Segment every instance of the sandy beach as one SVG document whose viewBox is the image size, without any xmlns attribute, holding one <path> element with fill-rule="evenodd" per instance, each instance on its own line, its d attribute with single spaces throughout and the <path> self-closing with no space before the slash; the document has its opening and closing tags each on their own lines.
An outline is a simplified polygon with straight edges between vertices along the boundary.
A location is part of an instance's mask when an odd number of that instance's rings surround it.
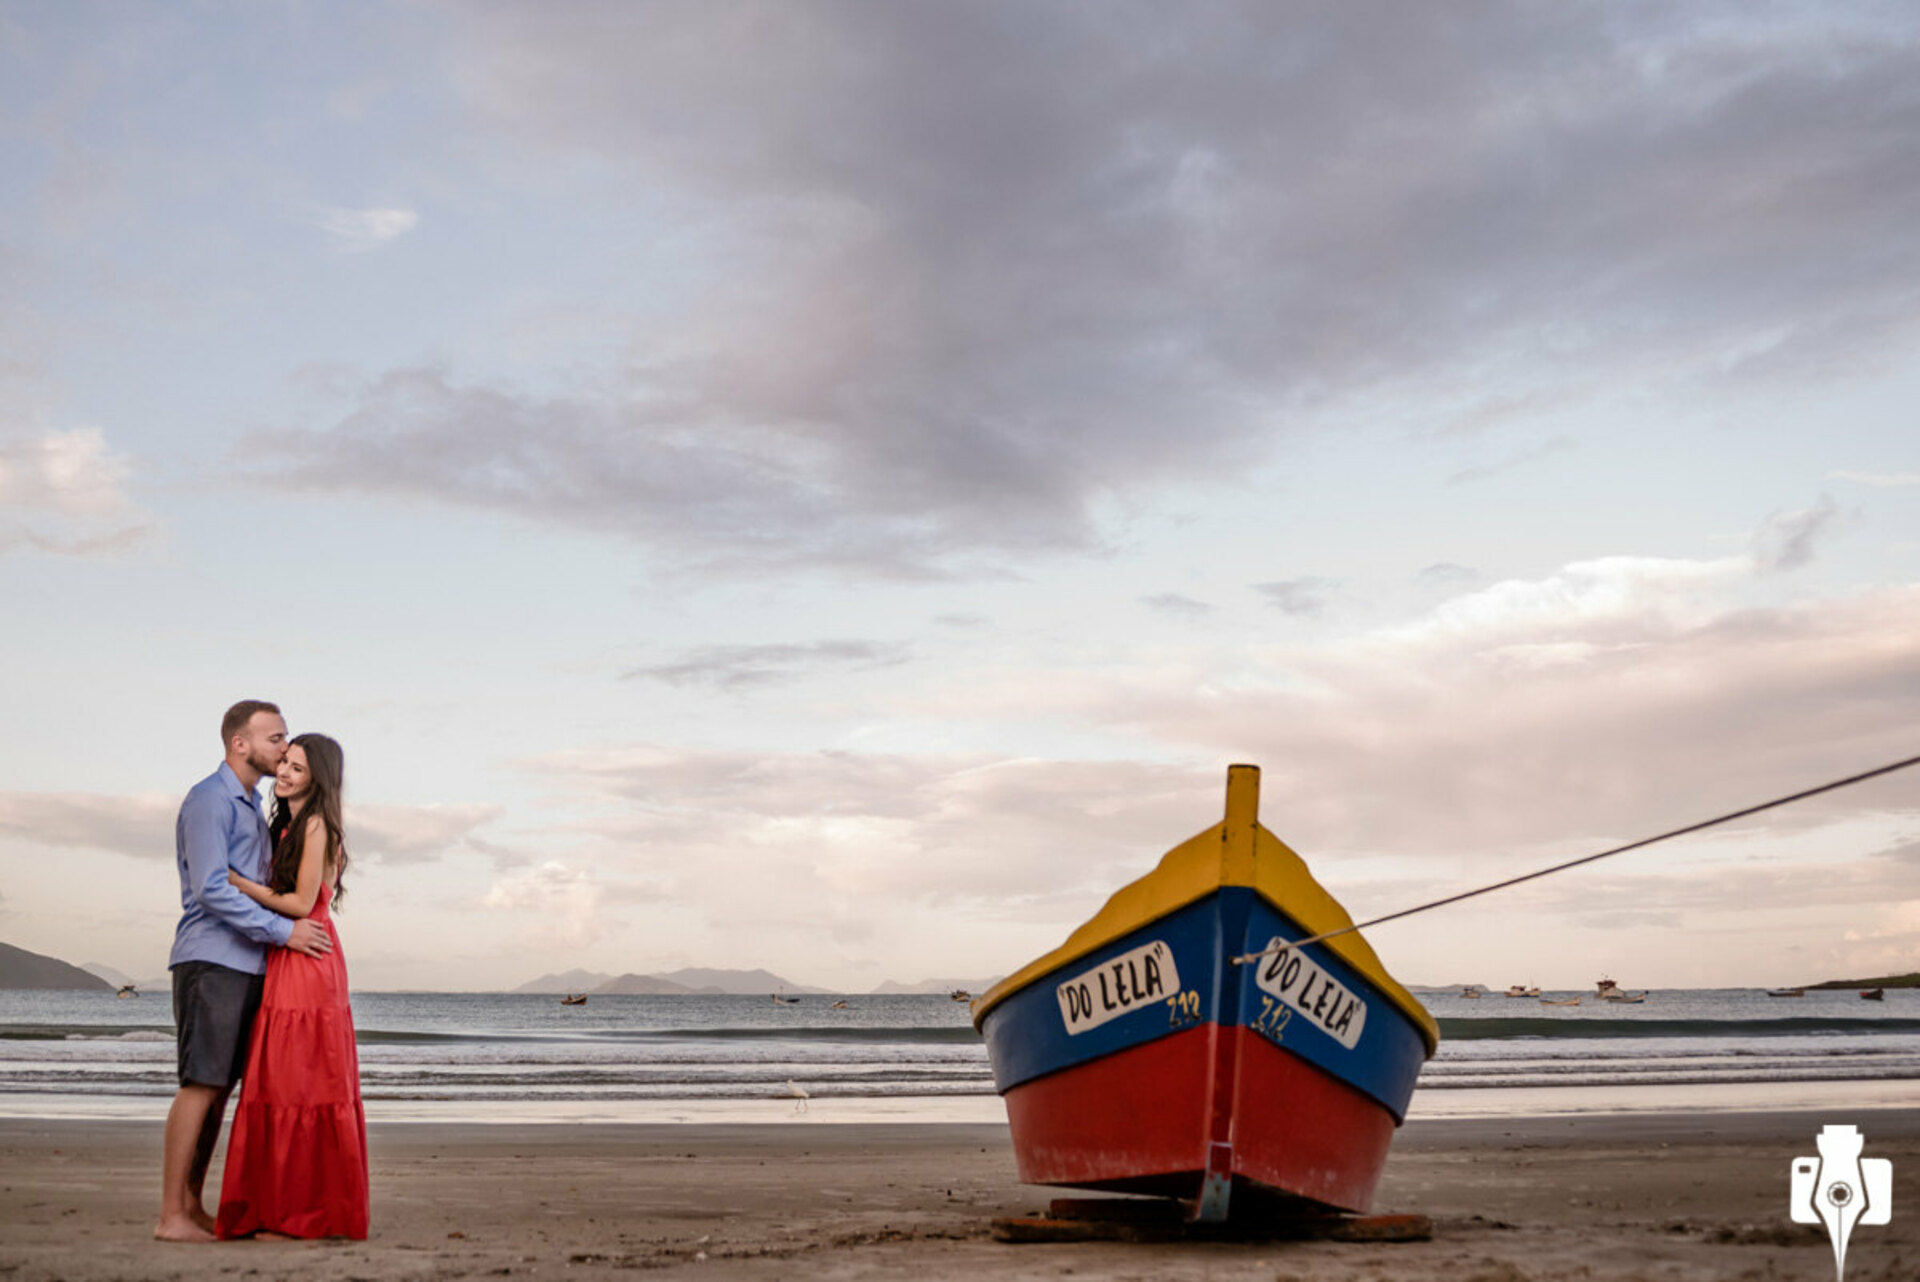
<svg viewBox="0 0 1920 1282">
<path fill-rule="evenodd" d="M 1910 1282 L 1920 1271 L 1920 1110 L 1874 1110 L 1843 1118 L 1803 1112 L 1413 1121 L 1399 1134 L 1375 1210 L 1431 1216 L 1433 1240 L 1406 1244 L 1262 1241 L 1009 1245 L 992 1239 L 992 1218 L 1043 1211 L 1054 1192 L 1019 1184 L 1004 1126 L 939 1124 L 579 1125 L 384 1123 L 371 1128 L 375 1225 L 369 1242 L 166 1246 L 150 1242 L 160 1128 L 156 1122 L 0 1120 L 0 1276 L 12 1282 L 46 1279 L 181 1279 L 232 1275 L 312 1279 L 619 1278 L 640 1270 L 745 1278 L 1251 1278 L 1329 1282 L 1520 1282 L 1832 1278 L 1826 1235 L 1787 1220 L 1788 1166 L 1825 1122 L 1853 1121 L 1867 1134 L 1867 1154 L 1893 1160 L 1896 1210 L 1891 1225 L 1856 1229 L 1846 1269 L 1850 1282 Z"/>
</svg>

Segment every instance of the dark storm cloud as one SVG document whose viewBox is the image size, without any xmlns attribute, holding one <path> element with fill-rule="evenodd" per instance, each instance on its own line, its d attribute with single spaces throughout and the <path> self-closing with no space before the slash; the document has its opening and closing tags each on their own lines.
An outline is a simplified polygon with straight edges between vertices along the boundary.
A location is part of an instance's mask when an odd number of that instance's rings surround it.
<svg viewBox="0 0 1920 1282">
<path fill-rule="evenodd" d="M 576 160 L 659 219 L 675 247 L 642 270 L 699 278 L 671 325 L 633 321 L 627 365 L 593 384 L 541 397 L 495 383 L 486 371 L 399 371 L 373 382 L 334 420 L 267 440 L 280 484 L 401 493 L 623 533 L 678 559 L 916 573 L 982 570 L 1021 555 L 1100 546 L 1102 500 L 1234 472 L 1354 393 L 1447 391 L 1427 428 L 1456 431 L 1517 406 L 1678 379 L 1754 379 L 1880 359 L 1910 338 L 1920 277 L 1920 49 L 1904 10 L 1630 8 L 1608 5 L 1097 6 L 731 4 L 454 6 L 447 65 L 496 178 L 538 191 Z"/>
<path fill-rule="evenodd" d="M 903 644 L 850 640 L 831 640 L 800 644 L 785 643 L 697 647 L 667 662 L 637 667 L 624 674 L 627 678 L 648 678 L 682 686 L 704 686 L 734 690 L 802 679 L 819 671 L 854 671 L 896 666 L 910 660 L 911 648 Z"/>
</svg>

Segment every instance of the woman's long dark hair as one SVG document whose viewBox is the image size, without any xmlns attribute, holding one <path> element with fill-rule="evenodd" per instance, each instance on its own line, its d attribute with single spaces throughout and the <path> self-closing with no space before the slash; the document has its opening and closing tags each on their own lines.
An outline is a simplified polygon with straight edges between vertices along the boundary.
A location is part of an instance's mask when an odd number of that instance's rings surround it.
<svg viewBox="0 0 1920 1282">
<path fill-rule="evenodd" d="M 345 895 L 343 875 L 348 861 L 344 840 L 342 805 L 344 754 L 338 742 L 317 732 L 295 736 L 288 745 L 303 748 L 308 764 L 310 788 L 295 814 L 286 799 L 276 797 L 270 827 L 276 838 L 268 885 L 275 892 L 284 893 L 294 890 L 303 854 L 309 816 L 317 815 L 322 819 L 335 873 L 334 903 L 338 903 Z"/>
</svg>

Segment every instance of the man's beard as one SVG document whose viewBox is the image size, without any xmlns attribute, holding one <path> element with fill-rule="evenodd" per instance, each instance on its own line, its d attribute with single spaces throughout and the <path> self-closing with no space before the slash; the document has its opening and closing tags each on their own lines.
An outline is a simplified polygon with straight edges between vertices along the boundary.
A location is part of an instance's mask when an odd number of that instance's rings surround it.
<svg viewBox="0 0 1920 1282">
<path fill-rule="evenodd" d="M 277 763 L 267 760 L 262 753 L 250 749 L 246 759 L 248 767 L 263 777 L 275 774 L 277 767 Z"/>
</svg>

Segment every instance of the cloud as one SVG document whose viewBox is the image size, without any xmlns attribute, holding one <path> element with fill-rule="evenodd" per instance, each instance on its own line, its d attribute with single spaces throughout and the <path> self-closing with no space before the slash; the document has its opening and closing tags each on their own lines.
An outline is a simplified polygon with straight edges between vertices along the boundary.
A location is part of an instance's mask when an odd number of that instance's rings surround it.
<svg viewBox="0 0 1920 1282">
<path fill-rule="evenodd" d="M 1029 760 L 983 754 L 761 753 L 639 745 L 559 754 L 521 764 L 550 783 L 576 816 L 563 834 L 603 869 L 618 869 L 641 889 L 621 911 L 669 911 L 684 946 L 723 946 L 749 924 L 757 956 L 827 960 L 829 941 L 867 954 L 950 948 L 963 937 L 980 970 L 1015 965 L 1056 938 L 1173 845 L 1218 820 L 1225 763 L 1248 759 L 1264 767 L 1262 817 L 1356 913 L 1389 911 L 1706 816 L 1857 767 L 1903 737 L 1915 710 L 1913 694 L 1868 726 L 1807 722 L 1791 744 L 1766 737 L 1774 714 L 1749 706 L 1756 690 L 1781 700 L 1788 714 L 1916 681 L 1890 653 L 1878 672 L 1836 641 L 1850 630 L 1836 623 L 1828 642 L 1776 635 L 1771 655 L 1730 662 L 1755 637 L 1702 639 L 1623 678 L 1617 666 L 1547 670 L 1547 681 L 1445 646 L 1405 674 L 1406 654 L 1314 673 L 1315 691 L 1130 689 L 1127 720 L 1160 746 L 1189 745 L 1187 760 Z M 1861 846 L 1862 823 L 1894 810 L 1920 819 L 1920 794 L 1892 780 L 1769 819 L 1502 895 L 1493 911 L 1552 921 L 1588 940 L 1669 915 L 1720 927 L 1793 906 L 1863 923 L 1902 888 L 1900 852 Z M 530 911 L 586 892 L 571 863 L 547 878 L 520 877 L 495 900 Z M 1120 693 L 1090 684 L 1074 693 L 1086 723 L 1113 726 Z M 1771 832 L 1787 845 L 1756 869 L 1744 842 Z M 618 914 L 602 890 L 594 901 L 609 930 L 646 931 Z M 1804 661 L 1822 674 L 1783 690 L 1776 679 Z M 1694 665 L 1726 676 L 1718 688 L 1695 689 Z M 1636 687 L 1690 689 L 1678 707 Z M 1681 948 L 1661 966 L 1677 974 L 1694 964 Z"/>
<path fill-rule="evenodd" d="M 1149 608 L 1175 617 L 1194 618 L 1202 617 L 1216 611 L 1214 606 L 1178 593 L 1169 592 L 1142 597 L 1141 602 Z"/>
<path fill-rule="evenodd" d="M 151 529 L 148 516 L 129 502 L 122 489 L 131 468 L 127 457 L 112 450 L 99 428 L 85 427 L 11 440 L 0 437 L 0 553 L 14 546 L 30 546 L 45 552 L 78 555 L 124 550 L 143 539 Z"/>
<path fill-rule="evenodd" d="M 508 915 L 517 921 L 522 944 L 580 949 L 604 938 L 612 927 L 602 912 L 603 891 L 588 873 L 560 861 L 551 860 L 499 877 L 478 900 L 483 909 Z"/>
<path fill-rule="evenodd" d="M 967 944 L 994 965 L 1014 965 L 1050 942 L 1165 850 L 1218 817 L 1224 764 L 1247 760 L 1263 767 L 1263 817 L 1356 912 L 1387 911 L 1704 818 L 1911 754 L 1920 705 L 1920 588 L 1869 591 L 1756 610 L 1746 600 L 1762 568 L 1751 559 L 1621 558 L 1572 563 L 1536 579 L 1499 582 L 1448 599 L 1413 622 L 1328 642 L 1144 655 L 1131 663 L 978 671 L 918 694 L 894 713 L 961 736 L 1012 713 L 1137 746 L 1135 756 L 1041 761 L 986 752 L 759 752 L 638 744 L 557 754 L 519 763 L 563 819 L 544 835 L 574 849 L 568 868 L 592 865 L 640 887 L 631 903 L 597 902 L 610 928 L 645 933 L 645 913 L 670 911 L 685 947 L 719 947 L 748 920 L 763 955 L 831 961 L 841 947 L 869 956 Z M 1920 824 L 1920 771 L 1875 782 L 1512 895 L 1488 911 L 1534 913 L 1590 944 L 1659 917 L 1731 931 L 1749 914 L 1789 913 L 1797 881 L 1841 868 L 1798 898 L 1821 923 L 1877 921 L 1912 853 L 1887 835 Z M 1659 941 L 1659 966 L 1678 975 L 1705 964 Z M 1781 938 L 1805 938 L 1805 924 L 1780 927 Z"/>
<path fill-rule="evenodd" d="M 583 167 L 608 191 L 645 198 L 664 257 L 624 284 L 680 281 L 665 320 L 635 313 L 592 389 L 543 394 L 463 371 L 396 367 L 320 417 L 266 434 L 277 486 L 398 494 L 623 535 L 674 561 L 766 574 L 804 567 L 872 575 L 975 574 L 1109 544 L 1111 501 L 1236 474 L 1380 394 L 1432 406 L 1436 429 L 1489 407 L 1593 403 L 1621 390 L 1824 377 L 1911 351 L 1920 263 L 1920 98 L 1920 45 L 1899 13 L 1823 18 L 1729 4 L 1672 17 L 1596 5 L 1490 4 L 1468 11 L 1347 6 L 1308 18 L 1254 4 L 1211 6 L 1199 17 L 1144 3 L 1065 13 L 1018 3 L 902 8 L 753 4 L 662 8 L 470 6 L 444 52 L 472 137 L 503 173 L 545 191 Z"/>
<path fill-rule="evenodd" d="M 1260 762 L 1302 848 L 1398 855 L 1492 856 L 1633 839 L 1912 754 L 1920 693 L 1920 588 L 1890 589 L 1772 609 L 1744 608 L 1740 594 L 1756 570 L 1747 561 L 1689 562 L 1617 558 L 1568 566 L 1542 580 L 1505 582 L 1442 604 L 1419 622 L 1323 647 L 1274 647 L 1224 685 L 1212 667 L 1092 676 L 1048 674 L 1006 692 L 1008 703 L 1142 736 L 1155 745 Z M 1920 811 L 1916 780 L 1897 777 L 1763 820 L 1761 827 L 1789 827 L 1809 816 Z M 971 702 L 986 715 L 999 701 L 977 691 Z"/>
<path fill-rule="evenodd" d="M 139 858 L 175 859 L 175 824 L 182 797 L 169 794 L 114 795 L 110 794 L 0 792 L 0 834 L 45 846 L 92 849 Z M 385 863 L 419 862 L 435 858 L 467 843 L 472 833 L 501 814 L 500 806 L 406 806 L 354 804 L 347 814 L 351 853 Z"/>
<path fill-rule="evenodd" d="M 589 816 L 568 828 L 569 836 L 594 837 L 637 869 L 671 870 L 687 900 L 719 915 L 765 893 L 764 912 L 783 918 L 854 895 L 1019 911 L 1017 904 L 1106 884 L 1115 871 L 1154 858 L 1159 849 L 1209 825 L 1221 784 L 1214 771 L 1133 761 L 1041 761 L 980 754 L 758 753 L 633 745 L 617 749 L 562 753 L 522 764 L 586 807 Z"/>
<path fill-rule="evenodd" d="M 1872 473 L 1853 471 L 1833 471 L 1828 474 L 1829 478 L 1846 480 L 1874 487 L 1891 488 L 1920 485 L 1920 473 Z"/>
<path fill-rule="evenodd" d="M 911 648 L 904 644 L 854 640 L 827 640 L 814 643 L 708 646 L 688 650 L 670 662 L 633 668 L 623 675 L 627 678 L 648 678 L 680 686 L 706 686 L 729 691 L 799 680 L 819 671 L 858 671 L 897 666 L 911 660 Z"/>
<path fill-rule="evenodd" d="M 1265 597 L 1269 604 L 1289 615 L 1297 617 L 1316 617 L 1324 611 L 1330 594 L 1339 586 L 1337 581 L 1314 577 L 1302 577 L 1293 579 L 1253 584 L 1254 589 Z"/>
<path fill-rule="evenodd" d="M 503 813 L 503 807 L 494 804 L 402 806 L 375 804 L 354 804 L 348 811 L 350 848 L 353 854 L 374 855 L 380 862 L 393 864 L 430 861 L 460 848 L 480 848 L 473 834 Z"/>
<path fill-rule="evenodd" d="M 1422 568 L 1414 578 L 1424 586 L 1452 589 L 1479 583 L 1483 577 L 1480 571 L 1473 568 L 1450 562 L 1433 563 Z"/>
<path fill-rule="evenodd" d="M 1446 479 L 1450 486 L 1480 481 L 1574 449 L 1576 444 L 1570 437 L 1558 436 L 1540 444 L 1514 454 L 1497 463 L 1469 467 L 1455 472 Z"/>
<path fill-rule="evenodd" d="M 412 231 L 418 223 L 418 215 L 414 210 L 395 208 L 352 209 L 332 207 L 323 209 L 318 214 L 317 225 L 334 240 L 337 248 L 344 252 L 358 253 L 378 248 Z"/>
<path fill-rule="evenodd" d="M 481 898 L 483 906 L 496 910 L 525 910 L 546 911 L 551 909 L 591 903 L 595 896 L 591 878 L 584 872 L 557 861 L 547 861 L 496 880 Z"/>
<path fill-rule="evenodd" d="M 76 793 L 0 793 L 0 834 L 46 846 L 101 850 L 141 858 L 175 858 L 174 826 L 181 798 L 162 794 L 123 796 Z"/>
<path fill-rule="evenodd" d="M 54 432 L 0 451 L 0 502 L 20 506 L 35 507 L 70 515 L 98 515 L 115 513 L 126 506 L 120 487 L 127 471 L 126 460 L 108 450 L 103 434 L 96 428 L 81 428 L 66 432 Z"/>
<path fill-rule="evenodd" d="M 1838 509 L 1830 496 L 1822 495 L 1819 504 L 1812 508 L 1773 514 L 1763 524 L 1754 539 L 1754 555 L 1756 562 L 1763 570 L 1777 572 L 1800 568 L 1813 560 L 1815 539 L 1834 521 Z"/>
</svg>

